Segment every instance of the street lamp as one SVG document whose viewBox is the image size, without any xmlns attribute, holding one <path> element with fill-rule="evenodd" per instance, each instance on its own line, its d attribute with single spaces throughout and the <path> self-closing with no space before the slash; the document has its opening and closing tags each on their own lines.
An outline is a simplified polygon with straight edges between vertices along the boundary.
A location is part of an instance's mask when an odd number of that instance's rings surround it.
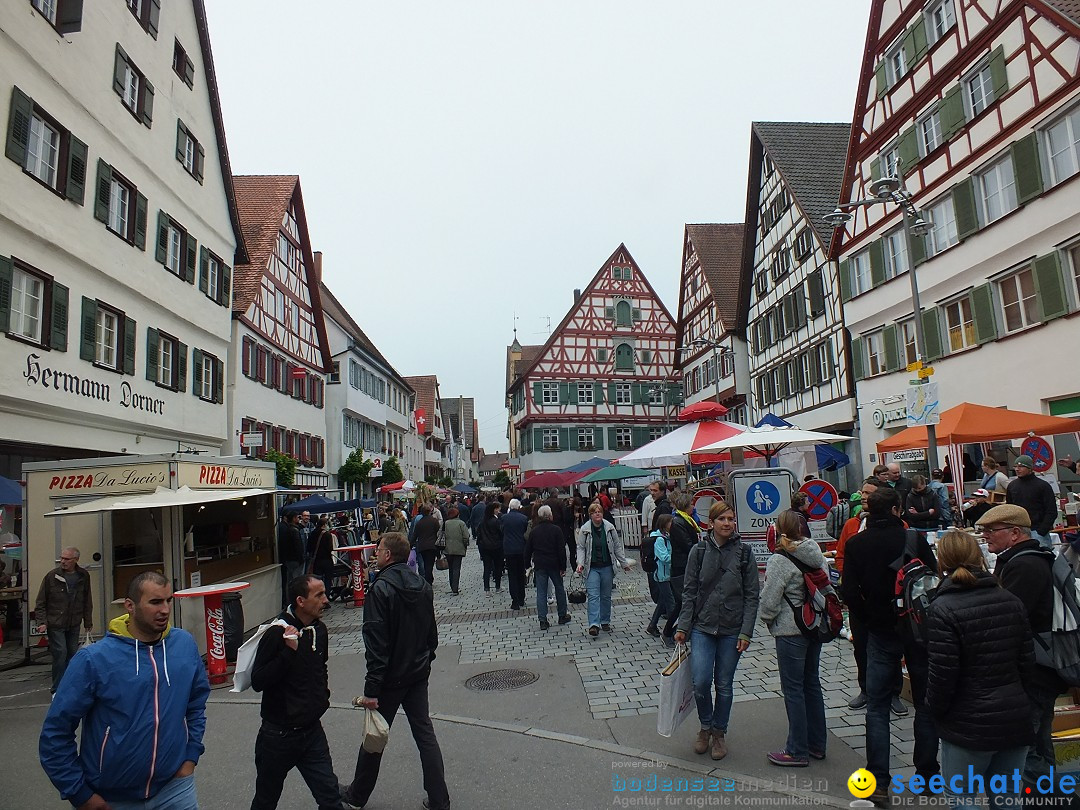
<svg viewBox="0 0 1080 810">
<path fill-rule="evenodd" d="M 912 237 L 922 237 L 929 233 L 932 226 L 914 205 L 913 198 L 901 179 L 892 176 L 880 178 L 870 185 L 871 198 L 838 204 L 835 210 L 823 217 L 824 222 L 836 229 L 841 228 L 854 217 L 849 210 L 879 204 L 895 203 L 903 212 L 903 226 L 909 266 L 908 270 L 914 319 L 917 359 L 925 363 L 926 352 L 920 300 L 915 268 L 912 259 Z M 931 471 L 936 467 L 937 453 L 936 425 L 927 423 L 927 463 Z"/>
</svg>

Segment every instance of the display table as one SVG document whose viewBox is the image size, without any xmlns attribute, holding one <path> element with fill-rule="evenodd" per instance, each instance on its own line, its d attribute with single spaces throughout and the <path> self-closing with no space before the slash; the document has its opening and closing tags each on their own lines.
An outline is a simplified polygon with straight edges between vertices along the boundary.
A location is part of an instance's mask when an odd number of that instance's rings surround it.
<svg viewBox="0 0 1080 810">
<path fill-rule="evenodd" d="M 363 552 L 376 548 L 377 544 L 364 544 L 360 545 L 337 547 L 336 552 L 348 554 L 351 562 L 351 583 L 353 590 L 353 607 L 360 607 L 364 605 L 366 590 L 364 572 L 366 559 Z"/>
<path fill-rule="evenodd" d="M 226 682 L 226 663 L 222 598 L 224 594 L 236 592 L 249 587 L 251 583 L 243 582 L 227 582 L 190 588 L 174 592 L 174 597 L 179 598 L 200 597 L 204 599 L 207 651 L 207 664 L 210 684 L 221 684 Z"/>
</svg>

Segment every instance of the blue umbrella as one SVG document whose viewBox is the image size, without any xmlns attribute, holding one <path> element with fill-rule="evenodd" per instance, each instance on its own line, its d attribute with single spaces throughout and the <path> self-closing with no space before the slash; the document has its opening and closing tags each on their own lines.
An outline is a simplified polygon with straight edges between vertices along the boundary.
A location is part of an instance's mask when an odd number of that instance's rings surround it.
<svg viewBox="0 0 1080 810">
<path fill-rule="evenodd" d="M 461 494 L 474 494 L 478 491 L 465 483 L 458 483 L 453 486 L 452 489 L 457 492 Z"/>
<path fill-rule="evenodd" d="M 21 506 L 22 502 L 22 490 L 20 484 L 16 481 L 0 476 L 0 505 L 8 505 Z"/>
</svg>

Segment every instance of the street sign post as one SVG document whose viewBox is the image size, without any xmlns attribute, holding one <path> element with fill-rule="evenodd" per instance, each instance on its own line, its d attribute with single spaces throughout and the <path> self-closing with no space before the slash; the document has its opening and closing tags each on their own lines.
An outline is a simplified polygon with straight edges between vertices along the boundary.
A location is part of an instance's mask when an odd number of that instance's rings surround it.
<svg viewBox="0 0 1080 810">
<path fill-rule="evenodd" d="M 940 423 L 940 401 L 937 383 L 927 382 L 921 385 L 912 385 L 907 390 L 907 398 L 908 426 L 928 425 Z"/>
<path fill-rule="evenodd" d="M 825 520 L 831 508 L 836 505 L 839 499 L 837 491 L 828 481 L 816 479 L 805 483 L 800 487 L 800 491 L 807 495 L 808 500 L 807 515 L 807 521 L 820 521 Z"/>
<path fill-rule="evenodd" d="M 1052 469 L 1054 462 L 1054 454 L 1049 444 L 1045 439 L 1036 436 L 1025 439 L 1021 446 L 1021 453 L 1031 456 L 1033 463 L 1033 471 L 1037 473 L 1044 473 Z"/>
<path fill-rule="evenodd" d="M 735 509 L 737 529 L 743 541 L 751 546 L 759 565 L 764 565 L 770 555 L 766 541 L 768 529 L 780 512 L 790 507 L 790 496 L 797 484 L 797 476 L 788 468 L 741 468 L 732 471 L 728 478 L 728 503 Z"/>
</svg>

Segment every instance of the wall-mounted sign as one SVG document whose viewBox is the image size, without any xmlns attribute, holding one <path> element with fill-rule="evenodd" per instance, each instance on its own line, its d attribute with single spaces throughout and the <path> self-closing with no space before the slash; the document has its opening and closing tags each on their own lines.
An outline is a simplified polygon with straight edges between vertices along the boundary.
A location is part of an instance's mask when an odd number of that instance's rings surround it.
<svg viewBox="0 0 1080 810">
<path fill-rule="evenodd" d="M 898 463 L 906 461 L 919 461 L 924 460 L 926 451 L 921 449 L 914 449 L 910 450 L 905 450 L 889 453 L 890 459 Z"/>
<path fill-rule="evenodd" d="M 246 432 L 241 434 L 241 445 L 246 448 L 255 448 L 263 446 L 264 440 L 263 432 Z"/>
<path fill-rule="evenodd" d="M 118 494 L 128 492 L 153 492 L 158 486 L 168 486 L 169 478 L 169 468 L 167 462 L 157 463 L 131 464 L 122 466 L 78 469 L 51 476 L 48 487 L 50 495 L 103 494 Z"/>
<path fill-rule="evenodd" d="M 92 377 L 64 372 L 42 364 L 40 356 L 32 352 L 26 356 L 25 368 L 22 374 L 28 386 L 43 388 L 57 396 L 86 399 L 117 405 L 123 408 L 150 414 L 165 415 L 166 401 L 158 397 L 139 393 L 129 380 L 122 379 L 117 386 L 115 378 L 105 381 Z"/>
<path fill-rule="evenodd" d="M 906 403 L 890 408 L 879 408 L 874 410 L 872 414 L 873 425 L 878 428 L 890 427 L 902 424 L 906 425 L 907 419 Z"/>
<path fill-rule="evenodd" d="M 276 487 L 275 469 L 271 466 L 261 467 L 178 461 L 177 478 L 177 487 L 186 486 L 197 489 L 219 488 L 234 489 L 257 488 L 272 488 Z"/>
</svg>

